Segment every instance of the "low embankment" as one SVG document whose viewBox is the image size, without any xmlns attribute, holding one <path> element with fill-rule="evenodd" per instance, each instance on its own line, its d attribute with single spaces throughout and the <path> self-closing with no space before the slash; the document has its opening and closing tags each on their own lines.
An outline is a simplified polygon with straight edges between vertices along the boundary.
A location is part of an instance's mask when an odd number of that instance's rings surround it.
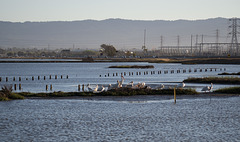
<svg viewBox="0 0 240 142">
<path fill-rule="evenodd" d="M 236 77 L 205 77 L 201 78 L 189 78 L 184 80 L 184 82 L 189 83 L 208 83 L 223 84 L 240 84 L 240 78 Z"/>
</svg>

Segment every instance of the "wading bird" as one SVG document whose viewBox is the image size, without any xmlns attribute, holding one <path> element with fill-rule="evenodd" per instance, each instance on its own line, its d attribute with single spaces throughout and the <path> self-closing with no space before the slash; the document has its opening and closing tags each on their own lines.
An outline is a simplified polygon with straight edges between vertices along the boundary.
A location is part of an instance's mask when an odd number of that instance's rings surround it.
<svg viewBox="0 0 240 142">
<path fill-rule="evenodd" d="M 206 91 L 204 92 L 209 91 L 210 92 L 213 88 L 213 83 L 211 83 L 211 86 L 207 86 L 203 87 L 201 91 Z"/>
</svg>

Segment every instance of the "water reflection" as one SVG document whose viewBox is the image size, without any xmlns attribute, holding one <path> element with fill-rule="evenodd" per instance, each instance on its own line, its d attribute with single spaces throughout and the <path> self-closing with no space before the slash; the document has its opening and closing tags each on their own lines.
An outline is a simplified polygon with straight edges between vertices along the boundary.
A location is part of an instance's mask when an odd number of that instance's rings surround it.
<svg viewBox="0 0 240 142">
<path fill-rule="evenodd" d="M 45 100 L 41 99 L 37 100 L 25 100 L 6 102 L 0 102 L 0 132 L 1 141 L 89 141 L 240 141 L 239 135 L 240 117 L 239 105 L 240 97 L 220 98 L 212 98 L 212 100 L 201 98 L 187 98 L 179 99 L 176 105 L 173 104 L 173 99 L 169 100 L 158 96 L 151 96 L 150 100 L 147 96 L 145 99 L 141 98 L 130 98 L 136 101 L 122 98 L 117 101 L 101 98 L 93 100 L 86 100 L 82 99 L 76 100 Z"/>
</svg>

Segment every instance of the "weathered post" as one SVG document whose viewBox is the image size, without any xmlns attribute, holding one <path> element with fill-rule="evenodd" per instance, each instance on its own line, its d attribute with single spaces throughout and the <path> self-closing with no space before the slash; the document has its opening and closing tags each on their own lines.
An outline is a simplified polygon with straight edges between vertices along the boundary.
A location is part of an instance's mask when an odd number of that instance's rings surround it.
<svg viewBox="0 0 240 142">
<path fill-rule="evenodd" d="M 80 91 L 80 85 L 78 85 L 78 91 Z"/>
<path fill-rule="evenodd" d="M 21 81 L 21 77 L 19 77 L 19 81 Z"/>
<path fill-rule="evenodd" d="M 46 85 L 46 91 L 48 91 L 48 85 Z"/>
<path fill-rule="evenodd" d="M 176 87 L 174 87 L 174 104 L 176 104 Z"/>
<path fill-rule="evenodd" d="M 38 76 L 38 80 L 40 80 L 40 76 Z"/>
<path fill-rule="evenodd" d="M 18 89 L 17 88 L 17 84 L 14 84 L 14 90 Z"/>
<path fill-rule="evenodd" d="M 51 83 L 50 88 L 51 92 L 52 91 L 52 87 L 53 88 Z"/>
<path fill-rule="evenodd" d="M 32 81 L 34 81 L 34 76 L 32 76 Z"/>
<path fill-rule="evenodd" d="M 84 84 L 82 84 L 82 91 L 84 92 L 85 91 L 84 88 Z"/>
<path fill-rule="evenodd" d="M 19 90 L 23 89 L 21 88 L 21 84 L 19 84 Z"/>
<path fill-rule="evenodd" d="M 61 80 L 63 77 L 63 75 L 61 75 Z"/>
<path fill-rule="evenodd" d="M 13 79 L 14 82 L 16 80 L 14 76 Z"/>
<path fill-rule="evenodd" d="M 51 75 L 50 74 L 49 79 L 51 79 Z"/>
<path fill-rule="evenodd" d="M 44 76 L 44 80 L 46 80 L 46 76 Z"/>
<path fill-rule="evenodd" d="M 55 75 L 55 79 L 57 79 L 57 75 Z"/>
<path fill-rule="evenodd" d="M 8 77 L 6 77 L 6 82 L 8 82 Z"/>
</svg>

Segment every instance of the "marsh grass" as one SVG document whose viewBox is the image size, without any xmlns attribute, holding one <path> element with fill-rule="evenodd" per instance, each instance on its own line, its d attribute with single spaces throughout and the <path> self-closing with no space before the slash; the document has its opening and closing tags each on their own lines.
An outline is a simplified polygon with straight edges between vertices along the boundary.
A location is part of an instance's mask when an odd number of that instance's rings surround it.
<svg viewBox="0 0 240 142">
<path fill-rule="evenodd" d="M 23 99 L 25 98 L 21 95 L 14 93 L 12 93 L 12 86 L 5 86 L 7 85 L 3 86 L 1 91 L 0 92 L 0 101 L 5 101 L 19 99 Z"/>
<path fill-rule="evenodd" d="M 240 94 L 240 87 L 230 87 L 228 88 L 224 88 L 213 91 L 217 93 L 221 93 L 234 94 Z"/>
<path fill-rule="evenodd" d="M 189 78 L 184 80 L 184 82 L 189 83 L 208 83 L 223 84 L 240 84 L 240 78 L 236 77 L 205 77 L 201 78 Z"/>
<path fill-rule="evenodd" d="M 217 75 L 240 75 L 240 72 L 236 73 L 229 73 L 225 72 Z"/>
</svg>

